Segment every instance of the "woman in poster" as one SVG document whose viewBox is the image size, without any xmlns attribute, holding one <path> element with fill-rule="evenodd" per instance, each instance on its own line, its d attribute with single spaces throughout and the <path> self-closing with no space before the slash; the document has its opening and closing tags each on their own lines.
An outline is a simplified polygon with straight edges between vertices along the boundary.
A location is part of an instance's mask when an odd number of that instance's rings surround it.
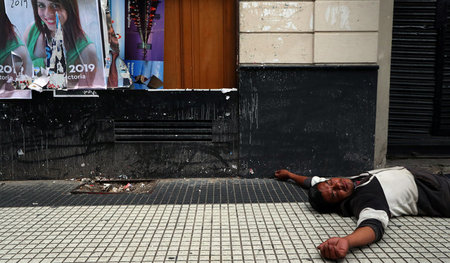
<svg viewBox="0 0 450 263">
<path fill-rule="evenodd" d="M 4 0 L 0 0 L 0 68 L 0 98 L 18 98 L 22 95 L 18 93 L 24 93 L 28 97 L 30 91 L 18 91 L 14 90 L 14 87 L 11 82 L 16 79 L 19 75 L 28 75 L 31 79 L 32 73 L 32 64 L 29 55 L 25 46 L 15 32 L 14 27 L 6 13 L 5 8 Z"/>
<path fill-rule="evenodd" d="M 100 70 L 98 70 L 99 63 L 97 57 L 95 45 L 89 39 L 83 30 L 80 22 L 78 0 L 31 0 L 32 4 L 35 21 L 25 30 L 24 37 L 35 68 L 46 68 L 47 49 L 49 49 L 57 29 L 57 15 L 62 26 L 67 68 L 66 68 L 68 84 L 68 89 L 87 88 L 104 88 L 104 79 Z"/>
</svg>

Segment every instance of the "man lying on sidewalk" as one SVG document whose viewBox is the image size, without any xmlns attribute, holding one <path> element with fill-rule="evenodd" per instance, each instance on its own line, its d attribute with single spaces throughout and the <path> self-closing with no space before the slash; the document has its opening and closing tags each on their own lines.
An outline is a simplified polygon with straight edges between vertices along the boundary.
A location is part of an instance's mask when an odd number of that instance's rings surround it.
<svg viewBox="0 0 450 263">
<path fill-rule="evenodd" d="M 406 215 L 416 215 L 450 217 L 450 177 L 442 175 L 434 175 L 430 173 L 402 167 L 393 167 L 370 171 L 353 177 L 345 178 L 334 178 L 308 177 L 294 174 L 286 170 L 275 171 L 275 176 L 282 180 L 291 179 L 304 188 L 309 188 L 308 198 L 311 206 L 320 213 L 329 213 L 336 212 L 344 216 L 357 216 L 357 229 L 351 234 L 345 237 L 332 237 L 318 246 L 322 256 L 329 259 L 340 259 L 345 257 L 350 248 L 367 245 L 379 241 L 382 237 L 391 217 Z"/>
</svg>

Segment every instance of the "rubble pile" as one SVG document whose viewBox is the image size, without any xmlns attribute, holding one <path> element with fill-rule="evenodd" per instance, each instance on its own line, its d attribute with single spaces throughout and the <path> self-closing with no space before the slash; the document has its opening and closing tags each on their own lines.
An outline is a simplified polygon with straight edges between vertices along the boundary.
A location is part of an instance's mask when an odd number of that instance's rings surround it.
<svg viewBox="0 0 450 263">
<path fill-rule="evenodd" d="M 153 189 L 156 184 L 156 180 L 143 180 L 135 179 L 129 180 L 125 177 L 119 177 L 119 179 L 109 179 L 102 177 L 96 177 L 95 179 L 89 178 L 81 178 L 76 181 L 80 181 L 80 185 L 70 193 L 77 194 L 106 194 L 129 193 L 151 193 Z"/>
</svg>

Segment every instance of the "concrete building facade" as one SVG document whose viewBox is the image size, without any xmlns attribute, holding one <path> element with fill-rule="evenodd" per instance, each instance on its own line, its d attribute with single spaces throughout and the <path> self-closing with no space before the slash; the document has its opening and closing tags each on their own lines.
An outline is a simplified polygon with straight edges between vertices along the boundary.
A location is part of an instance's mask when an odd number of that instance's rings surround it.
<svg viewBox="0 0 450 263">
<path fill-rule="evenodd" d="M 346 175 L 385 166 L 388 147 L 392 40 L 395 0 L 237 1 L 233 7 L 227 0 L 203 1 L 182 1 L 166 0 L 167 32 L 173 42 L 166 42 L 167 82 L 170 89 L 162 91 L 112 90 L 100 91 L 97 98 L 56 98 L 49 92 L 33 93 L 33 101 L 15 101 L 1 102 L 1 146 L 0 179 L 26 179 L 67 178 L 83 175 L 111 175 L 126 174 L 132 177 L 203 177 L 218 176 L 271 177 L 275 169 L 286 168 L 309 175 Z M 443 6 L 444 1 L 412 1 L 413 10 L 419 10 L 424 2 L 430 3 L 431 17 L 435 6 Z M 205 10 L 216 10 L 213 15 L 207 15 Z M 218 78 L 221 83 L 210 84 Z M 214 53 L 214 60 L 208 55 Z"/>
</svg>

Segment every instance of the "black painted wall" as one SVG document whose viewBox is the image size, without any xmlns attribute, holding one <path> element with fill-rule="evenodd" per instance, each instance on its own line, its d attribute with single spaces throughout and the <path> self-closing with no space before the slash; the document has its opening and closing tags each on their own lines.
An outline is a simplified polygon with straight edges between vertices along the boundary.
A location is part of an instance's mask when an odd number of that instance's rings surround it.
<svg viewBox="0 0 450 263">
<path fill-rule="evenodd" d="M 377 66 L 311 67 L 279 67 L 241 67 L 239 71 L 239 91 L 224 92 L 218 91 L 163 91 L 159 92 L 137 91 L 98 91 L 99 98 L 54 98 L 52 92 L 33 93 L 33 101 L 1 101 L 0 106 L 0 180 L 65 179 L 99 175 L 109 177 L 123 175 L 134 178 L 226 177 L 239 175 L 252 178 L 271 177 L 276 169 L 286 168 L 305 175 L 344 176 L 355 174 L 373 167 L 375 122 Z"/>
<path fill-rule="evenodd" d="M 348 176 L 373 168 L 376 107 L 377 66 L 297 67 L 249 67 L 240 67 L 239 85 L 240 101 L 240 175 L 247 177 L 272 177 L 275 170 L 284 168 L 306 175 L 335 176 Z"/>
<path fill-rule="evenodd" d="M 164 91 L 158 92 L 109 90 L 97 92 L 100 98 L 53 98 L 53 92 L 33 93 L 33 100 L 25 101 L 1 101 L 0 109 L 0 180 L 65 179 L 99 175 L 110 177 L 125 175 L 131 178 L 141 178 L 218 177 L 237 175 L 238 163 L 238 95 L 236 91 L 225 93 L 218 91 Z"/>
</svg>

